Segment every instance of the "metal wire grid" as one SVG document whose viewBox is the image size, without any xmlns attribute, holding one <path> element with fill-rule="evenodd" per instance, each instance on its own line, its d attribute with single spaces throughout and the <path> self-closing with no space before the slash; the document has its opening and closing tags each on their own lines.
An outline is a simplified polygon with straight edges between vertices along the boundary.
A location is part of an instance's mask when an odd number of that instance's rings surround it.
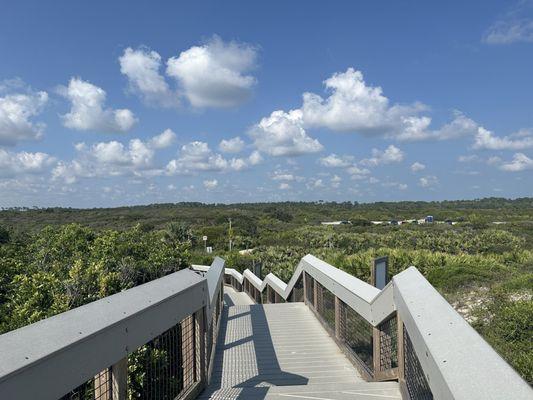
<svg viewBox="0 0 533 400">
<path fill-rule="evenodd" d="M 90 379 L 67 394 L 61 397 L 60 400 L 112 400 L 112 389 L 111 368 L 107 368 L 100 372 L 95 377 Z"/>
<path fill-rule="evenodd" d="M 219 320 L 215 311 L 212 316 L 212 320 L 211 327 L 212 327 L 211 332 L 211 341 L 213 348 L 213 350 L 216 346 L 218 330 L 218 324 Z"/>
<path fill-rule="evenodd" d="M 339 299 L 339 336 L 344 343 L 351 349 L 356 358 L 361 361 L 371 375 L 373 371 L 373 327 L 362 317 L 345 303 Z"/>
<path fill-rule="evenodd" d="M 254 299 L 256 303 L 261 304 L 261 293 L 258 289 L 254 287 L 253 289 L 254 291 Z"/>
<path fill-rule="evenodd" d="M 231 277 L 231 284 L 232 286 L 236 291 L 241 292 L 243 289 L 242 285 L 238 280 L 233 277 Z"/>
<path fill-rule="evenodd" d="M 306 298 L 307 302 L 313 305 L 314 305 L 314 280 L 309 274 L 305 273 L 305 286 Z"/>
<path fill-rule="evenodd" d="M 262 299 L 262 303 L 264 304 L 268 303 L 268 290 L 264 290 L 261 294 Z"/>
<path fill-rule="evenodd" d="M 204 332 L 205 338 L 205 343 L 206 347 L 205 356 L 205 360 L 206 370 L 209 370 L 210 363 L 211 359 L 211 355 L 213 350 L 213 325 L 211 322 L 208 329 Z M 210 316 L 211 319 L 214 316 Z"/>
<path fill-rule="evenodd" d="M 197 370 L 196 347 L 197 341 L 195 315 L 190 315 L 180 322 L 131 354 L 128 361 L 128 387 L 130 399 L 157 400 L 173 400 L 191 388 L 198 379 Z"/>
<path fill-rule="evenodd" d="M 323 320 L 330 329 L 335 333 L 335 296 L 328 290 L 320 284 L 321 283 L 316 282 L 317 288 L 317 311 Z"/>
<path fill-rule="evenodd" d="M 423 400 L 433 400 L 433 396 L 421 366 L 414 349 L 405 325 L 403 328 L 404 336 L 403 334 L 404 346 L 404 357 L 405 379 L 406 386 L 410 399 Z"/>
<path fill-rule="evenodd" d="M 231 275 L 224 275 L 224 282 L 229 285 L 231 285 L 232 278 Z"/>
<path fill-rule="evenodd" d="M 221 312 L 221 305 L 222 307 L 220 296 L 218 296 L 217 299 L 215 309 L 215 315 L 217 322 L 218 320 L 218 318 Z"/>
<path fill-rule="evenodd" d="M 293 288 L 292 293 L 290 298 L 292 302 L 303 302 L 304 300 L 303 280 L 301 276 L 295 284 Z"/>
<path fill-rule="evenodd" d="M 323 314 L 322 313 L 323 307 L 323 286 L 317 281 L 314 282 L 316 295 L 315 298 L 315 308 L 319 315 Z"/>
<path fill-rule="evenodd" d="M 202 369 L 202 363 L 200 362 L 202 354 L 201 355 L 202 343 L 202 338 L 203 334 L 202 327 L 200 323 L 201 319 L 203 319 L 203 315 L 204 311 L 203 310 L 195 315 L 194 322 L 195 326 L 194 329 L 194 338 L 195 342 L 194 347 L 195 351 L 194 358 L 194 363 L 196 368 L 195 373 L 196 382 L 197 381 L 201 380 L 203 372 Z"/>
<path fill-rule="evenodd" d="M 394 316 L 385 321 L 378 327 L 379 331 L 380 361 L 380 371 L 384 371 L 398 367 L 398 342 L 397 319 L 396 314 Z"/>
</svg>

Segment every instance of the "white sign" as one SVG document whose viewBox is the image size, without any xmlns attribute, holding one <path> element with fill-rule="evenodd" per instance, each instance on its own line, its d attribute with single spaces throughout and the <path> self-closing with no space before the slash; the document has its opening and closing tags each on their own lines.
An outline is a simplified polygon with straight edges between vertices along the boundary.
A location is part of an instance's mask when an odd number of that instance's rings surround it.
<svg viewBox="0 0 533 400">
<path fill-rule="evenodd" d="M 210 246 L 206 248 L 207 253 L 212 253 L 212 247 Z"/>
<path fill-rule="evenodd" d="M 203 241 L 207 241 L 207 236 L 203 236 Z"/>
</svg>

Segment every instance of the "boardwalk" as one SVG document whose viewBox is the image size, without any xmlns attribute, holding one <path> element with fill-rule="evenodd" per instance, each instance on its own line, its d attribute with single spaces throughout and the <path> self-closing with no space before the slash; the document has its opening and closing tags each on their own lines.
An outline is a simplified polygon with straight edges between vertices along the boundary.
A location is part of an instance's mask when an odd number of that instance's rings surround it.
<svg viewBox="0 0 533 400">
<path fill-rule="evenodd" d="M 290 398 L 323 400 L 336 399 L 400 399 L 396 383 L 368 383 L 364 381 L 309 309 L 303 303 L 292 303 L 259 305 L 253 304 L 247 295 L 226 287 L 224 312 L 214 364 L 211 384 L 200 398 L 205 399 L 286 399 Z"/>
</svg>

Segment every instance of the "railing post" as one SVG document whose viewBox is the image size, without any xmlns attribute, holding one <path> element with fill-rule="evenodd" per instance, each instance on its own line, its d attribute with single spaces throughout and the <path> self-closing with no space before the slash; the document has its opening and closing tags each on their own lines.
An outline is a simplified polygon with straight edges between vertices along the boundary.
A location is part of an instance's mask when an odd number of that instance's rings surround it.
<svg viewBox="0 0 533 400">
<path fill-rule="evenodd" d="M 398 367 L 398 377 L 400 382 L 405 382 L 405 363 L 404 350 L 405 352 L 404 345 L 404 326 L 403 321 L 397 312 L 397 343 L 398 349 L 397 347 Z"/>
<path fill-rule="evenodd" d="M 127 356 L 116 363 L 111 367 L 111 374 L 112 396 L 112 400 L 125 400 L 127 396 L 127 377 L 128 373 L 127 360 Z"/>
<path fill-rule="evenodd" d="M 199 377 L 199 381 L 202 382 L 203 386 L 207 386 L 206 355 L 205 357 L 206 352 L 205 331 L 207 325 L 205 318 L 206 314 L 205 307 L 204 307 L 196 313 L 196 318 L 197 330 L 196 334 L 198 343 L 197 344 L 197 361 Z"/>
<path fill-rule="evenodd" d="M 313 306 L 315 310 L 317 310 L 318 292 L 318 285 L 316 280 L 314 280 L 313 289 Z"/>
<path fill-rule="evenodd" d="M 378 327 L 373 327 L 373 362 L 374 378 L 377 380 L 379 373 L 381 370 L 381 364 L 380 360 L 381 356 L 380 352 L 381 348 L 380 343 L 380 331 Z"/>
<path fill-rule="evenodd" d="M 307 291 L 307 274 L 304 272 L 302 272 L 303 282 L 303 288 L 304 304 L 306 304 L 308 303 L 307 298 L 308 298 Z"/>
<path fill-rule="evenodd" d="M 335 297 L 335 335 L 337 339 L 341 339 L 341 320 L 342 316 L 341 315 L 341 307 L 340 300 L 336 295 Z"/>
</svg>

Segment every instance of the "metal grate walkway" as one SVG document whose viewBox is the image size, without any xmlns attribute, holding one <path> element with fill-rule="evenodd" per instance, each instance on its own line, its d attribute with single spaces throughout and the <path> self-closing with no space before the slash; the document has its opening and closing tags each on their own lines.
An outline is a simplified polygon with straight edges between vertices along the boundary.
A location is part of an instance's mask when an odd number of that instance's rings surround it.
<svg viewBox="0 0 533 400">
<path fill-rule="evenodd" d="M 231 288 L 225 287 L 225 302 L 218 344 L 214 361 L 212 379 L 210 385 L 199 398 L 204 399 L 284 399 L 291 398 L 323 400 L 336 399 L 400 399 L 397 383 L 366 383 L 325 330 L 309 308 L 302 303 L 292 303 L 255 305 L 246 294 L 236 292 Z"/>
</svg>

